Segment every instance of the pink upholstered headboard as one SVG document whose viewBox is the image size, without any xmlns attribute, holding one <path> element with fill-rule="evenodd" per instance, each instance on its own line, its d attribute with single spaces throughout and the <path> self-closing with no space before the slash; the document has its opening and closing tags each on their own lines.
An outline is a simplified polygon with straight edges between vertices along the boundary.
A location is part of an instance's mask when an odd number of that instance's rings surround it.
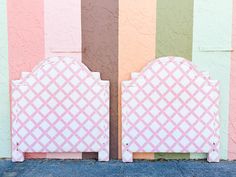
<svg viewBox="0 0 236 177">
<path fill-rule="evenodd" d="M 12 160 L 15 161 L 24 161 L 24 152 L 98 152 L 99 160 L 104 161 L 109 161 L 109 82 L 100 80 L 100 73 L 92 72 L 78 59 L 65 57 L 54 57 L 43 60 L 31 73 L 23 72 L 20 80 L 12 81 Z"/>
<path fill-rule="evenodd" d="M 185 59 L 178 57 L 164 57 L 152 61 L 139 73 L 132 73 L 132 80 L 128 81 L 123 81 L 122 86 L 122 158 L 124 162 L 132 162 L 133 158 L 132 153 L 137 152 L 180 152 L 184 153 L 188 152 L 195 153 L 208 153 L 208 162 L 219 162 L 219 153 L 220 139 L 219 132 L 220 128 L 219 121 L 219 81 L 211 80 L 209 73 L 199 71 L 195 65 Z"/>
</svg>

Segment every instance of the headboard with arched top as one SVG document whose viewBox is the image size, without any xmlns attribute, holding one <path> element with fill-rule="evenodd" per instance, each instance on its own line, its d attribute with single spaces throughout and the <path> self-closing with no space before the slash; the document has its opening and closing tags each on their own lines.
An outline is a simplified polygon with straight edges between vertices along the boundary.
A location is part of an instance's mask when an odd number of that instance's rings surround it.
<svg viewBox="0 0 236 177">
<path fill-rule="evenodd" d="M 100 161 L 109 161 L 109 81 L 101 81 L 100 73 L 90 71 L 79 59 L 64 57 L 53 57 L 44 60 L 30 72 L 23 72 L 20 80 L 12 81 L 12 161 L 24 161 L 24 152 L 98 152 L 98 157 Z"/>
<path fill-rule="evenodd" d="M 132 162 L 133 158 L 132 153 L 139 152 L 167 152 L 185 153 L 189 152 L 194 153 L 208 153 L 208 162 L 219 162 L 219 153 L 220 139 L 219 132 L 220 128 L 219 121 L 219 82 L 211 79 L 208 72 L 200 72 L 197 67 L 190 62 L 180 57 L 163 57 L 152 61 L 139 73 L 132 73 L 131 80 L 122 82 L 122 158 L 124 162 Z"/>
</svg>

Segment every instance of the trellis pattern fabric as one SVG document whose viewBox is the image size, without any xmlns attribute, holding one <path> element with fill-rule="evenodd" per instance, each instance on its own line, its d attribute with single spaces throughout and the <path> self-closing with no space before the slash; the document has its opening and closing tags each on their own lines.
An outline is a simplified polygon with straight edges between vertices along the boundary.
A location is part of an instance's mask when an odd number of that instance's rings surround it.
<svg viewBox="0 0 236 177">
<path fill-rule="evenodd" d="M 43 60 L 31 73 L 23 72 L 20 80 L 16 80 L 12 82 L 12 146 L 12 161 L 24 161 L 24 152 L 98 152 L 98 157 L 100 161 L 109 161 L 109 82 L 100 80 L 100 73 L 90 71 L 79 59 L 64 57 L 54 57 Z"/>
<path fill-rule="evenodd" d="M 220 158 L 219 154 L 220 138 L 219 133 L 220 129 L 219 118 L 219 82 L 210 78 L 209 73 L 199 71 L 195 65 L 185 59 L 178 57 L 163 57 L 152 61 L 139 73 L 132 73 L 132 80 L 128 81 L 123 81 L 122 86 L 122 158 L 124 162 L 132 162 L 133 158 L 132 152 L 177 152 L 184 153 L 188 152 L 195 153 L 208 153 L 208 162 L 218 162 Z"/>
</svg>

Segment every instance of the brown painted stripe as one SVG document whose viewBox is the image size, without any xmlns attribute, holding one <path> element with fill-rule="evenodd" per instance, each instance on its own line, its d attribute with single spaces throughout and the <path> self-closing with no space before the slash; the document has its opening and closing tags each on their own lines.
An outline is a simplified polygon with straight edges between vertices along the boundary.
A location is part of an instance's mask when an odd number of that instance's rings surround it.
<svg viewBox="0 0 236 177">
<path fill-rule="evenodd" d="M 82 0 L 82 47 L 83 51 L 82 56 L 83 63 L 87 65 L 92 71 L 97 71 L 101 73 L 102 79 L 110 81 L 110 158 L 114 159 L 118 159 L 118 97 L 117 93 L 118 93 L 118 0 Z M 97 153 L 83 153 L 82 158 L 97 158 Z"/>
</svg>

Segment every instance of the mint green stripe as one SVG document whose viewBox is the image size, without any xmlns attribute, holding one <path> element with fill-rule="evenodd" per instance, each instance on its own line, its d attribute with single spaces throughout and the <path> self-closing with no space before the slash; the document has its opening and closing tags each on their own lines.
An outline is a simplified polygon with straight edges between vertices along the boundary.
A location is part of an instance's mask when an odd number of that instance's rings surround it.
<svg viewBox="0 0 236 177">
<path fill-rule="evenodd" d="M 193 17 L 193 0 L 157 0 L 157 27 L 156 36 L 157 34 L 156 41 L 156 57 L 167 56 L 180 56 L 185 58 L 191 60 L 192 56 L 192 39 Z"/>
<path fill-rule="evenodd" d="M 193 16 L 193 0 L 170 0 L 172 1 L 164 0 L 157 0 L 157 10 L 156 45 L 156 57 L 167 56 L 180 56 L 190 60 L 192 59 L 192 50 Z M 189 159 L 191 154 L 184 154 L 172 153 L 168 154 L 160 153 L 155 153 L 155 159 L 161 159 L 159 158 L 170 159 Z"/>
<path fill-rule="evenodd" d="M 209 71 L 213 79 L 217 79 L 221 82 L 221 86 L 220 90 L 221 94 L 220 110 L 221 114 L 220 116 L 221 130 L 220 134 L 221 136 L 221 146 L 220 151 L 221 155 L 221 159 L 227 159 L 228 139 L 228 129 L 229 107 L 230 74 L 231 41 L 232 31 L 232 0 L 222 0 L 214 1 L 198 0 L 194 0 L 194 11 L 193 44 L 193 62 L 199 66 L 203 70 Z M 201 158 L 205 158 L 207 155 L 201 155 L 191 154 L 191 159 Z"/>
<path fill-rule="evenodd" d="M 8 67 L 8 48 L 7 27 L 7 14 L 6 7 L 7 1 L 5 0 L 0 0 L 0 158 L 9 158 L 11 155 L 10 133 L 10 107 L 9 90 L 9 86 L 8 82 L 9 78 Z"/>
</svg>

